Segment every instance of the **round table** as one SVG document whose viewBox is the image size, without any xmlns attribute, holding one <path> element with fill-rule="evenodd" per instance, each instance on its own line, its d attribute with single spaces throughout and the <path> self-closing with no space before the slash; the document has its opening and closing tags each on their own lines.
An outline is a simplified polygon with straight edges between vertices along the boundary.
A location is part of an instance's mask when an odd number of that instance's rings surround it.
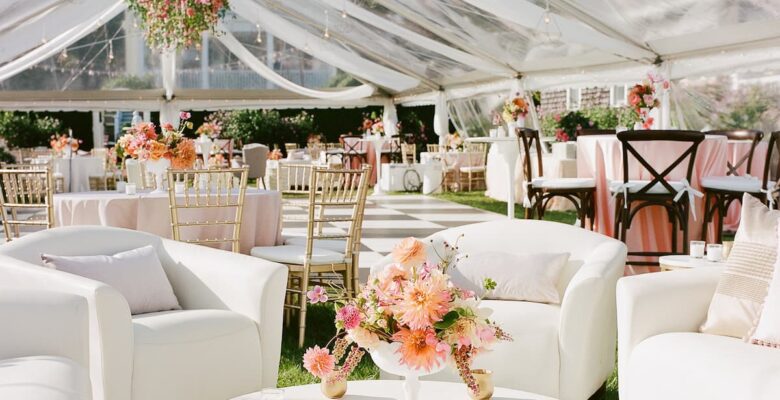
<svg viewBox="0 0 780 400">
<path fill-rule="evenodd" d="M 79 156 L 75 155 L 71 158 L 54 158 L 48 157 L 44 158 L 34 159 L 32 163 L 39 163 L 50 162 L 51 169 L 54 174 L 62 174 L 64 182 L 64 191 L 69 192 L 86 192 L 90 190 L 89 181 L 89 176 L 103 176 L 105 168 L 105 161 L 103 157 L 89 156 Z"/>
<path fill-rule="evenodd" d="M 507 167 L 508 172 L 507 177 L 507 188 L 514 188 L 515 176 L 515 167 L 519 154 L 519 148 L 517 138 L 513 137 L 475 137 L 473 138 L 467 138 L 465 142 L 495 144 Z M 511 220 L 515 215 L 515 190 L 507 190 L 507 215 Z"/>
<path fill-rule="evenodd" d="M 376 183 L 374 187 L 374 191 L 371 196 L 372 197 L 381 196 L 385 194 L 381 187 L 381 154 L 385 143 L 389 142 L 390 138 L 380 135 L 372 135 L 359 140 L 372 146 L 373 146 L 375 159 L 375 167 L 374 167 L 376 178 Z"/>
<path fill-rule="evenodd" d="M 687 255 L 668 255 L 659 257 L 659 262 L 661 270 L 667 271 L 680 269 L 701 268 L 711 268 L 726 267 L 726 262 L 716 262 L 710 261 L 705 258 L 694 258 Z"/>
<path fill-rule="evenodd" d="M 343 399 L 356 400 L 378 400 L 403 399 L 402 380 L 368 380 L 366 381 L 350 381 L 348 385 L 347 394 Z M 465 400 L 470 399 L 465 384 L 448 382 L 422 381 L 419 399 L 432 399 Z M 321 393 L 319 384 L 283 388 L 283 400 L 303 400 L 326 399 Z M 553 398 L 521 391 L 503 388 L 495 388 L 493 399 L 540 400 L 554 400 Z M 231 400 L 264 400 L 259 392 L 237 397 Z"/>
<path fill-rule="evenodd" d="M 167 238 L 172 236 L 168 194 L 141 193 L 134 195 L 108 191 L 54 194 L 54 225 L 58 227 L 77 225 L 96 225 L 117 227 L 141 231 Z M 281 242 L 281 216 L 282 208 L 280 192 L 248 188 L 245 197 L 240 234 L 240 250 L 247 255 L 253 246 L 273 246 Z M 203 227 L 204 231 L 196 232 L 195 227 L 181 232 L 185 236 L 213 236 L 227 237 L 230 233 L 215 230 L 227 228 Z M 219 220 L 219 216 L 209 214 L 212 210 L 197 209 L 188 211 L 203 213 L 202 217 L 198 215 L 199 220 Z M 225 212 L 221 208 L 212 212 Z"/>
</svg>

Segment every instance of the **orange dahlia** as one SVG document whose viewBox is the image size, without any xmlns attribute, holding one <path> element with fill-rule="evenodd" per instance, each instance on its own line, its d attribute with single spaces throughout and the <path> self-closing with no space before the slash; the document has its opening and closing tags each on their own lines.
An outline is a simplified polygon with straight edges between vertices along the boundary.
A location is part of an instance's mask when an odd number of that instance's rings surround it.
<svg viewBox="0 0 780 400">
<path fill-rule="evenodd" d="M 412 329 L 423 329 L 431 327 L 435 322 L 440 321 L 449 310 L 449 304 L 451 296 L 447 286 L 447 277 L 434 270 L 427 279 L 419 279 L 415 282 L 409 282 L 403 290 L 402 299 L 394 306 L 393 310 L 398 321 L 402 324 L 408 325 Z"/>
<path fill-rule="evenodd" d="M 434 366 L 438 366 L 444 359 L 447 353 L 440 348 L 438 340 L 433 329 L 427 329 L 411 330 L 402 328 L 392 336 L 393 341 L 397 342 L 401 345 L 397 351 L 401 357 L 400 362 L 416 370 L 424 369 L 429 372 Z"/>
</svg>

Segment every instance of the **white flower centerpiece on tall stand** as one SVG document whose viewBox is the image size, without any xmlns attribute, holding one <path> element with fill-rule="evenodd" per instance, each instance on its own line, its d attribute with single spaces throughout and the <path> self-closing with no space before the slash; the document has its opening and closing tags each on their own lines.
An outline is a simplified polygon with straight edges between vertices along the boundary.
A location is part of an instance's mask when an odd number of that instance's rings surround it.
<svg viewBox="0 0 780 400">
<path fill-rule="evenodd" d="M 180 115 L 179 130 L 175 129 L 171 123 L 163 123 L 161 127 L 162 134 L 155 132 L 156 126 L 150 122 L 140 122 L 127 129 L 127 133 L 117 141 L 117 155 L 122 159 L 126 157 L 137 160 L 145 165 L 147 171 L 155 176 L 155 189 L 153 193 L 165 193 L 165 174 L 169 168 L 182 169 L 191 168 L 195 161 L 196 155 L 194 140 L 185 138 L 183 134 L 184 129 L 192 129 L 192 123 L 187 121 L 190 117 L 190 113 L 183 111 Z"/>
<path fill-rule="evenodd" d="M 454 286 L 447 272 L 449 268 L 454 268 L 458 258 L 458 246 L 445 243 L 439 264 L 427 261 L 426 244 L 414 238 L 407 238 L 394 247 L 392 254 L 394 262 L 369 277 L 367 283 L 354 298 L 349 299 L 342 287 L 337 294 L 335 323 L 337 330 L 335 337 L 324 347 L 315 346 L 306 350 L 303 359 L 304 368 L 322 381 L 322 389 L 327 398 L 330 387 L 339 386 L 346 390 L 346 380 L 365 352 L 369 353 L 376 365 L 386 372 L 404 377 L 404 400 L 419 400 L 419 377 L 439 372 L 448 366 L 452 360 L 465 384 L 464 390 L 476 395 L 481 390 L 471 366 L 474 354 L 488 349 L 498 340 L 512 340 L 502 329 L 488 319 L 491 311 L 482 307 L 474 292 Z M 317 286 L 306 294 L 311 303 L 328 301 L 327 292 L 321 287 Z M 492 290 L 497 284 L 487 278 L 483 284 L 486 291 Z M 343 357 L 345 362 L 340 366 L 336 366 Z M 333 352 L 327 347 L 333 343 Z"/>
</svg>

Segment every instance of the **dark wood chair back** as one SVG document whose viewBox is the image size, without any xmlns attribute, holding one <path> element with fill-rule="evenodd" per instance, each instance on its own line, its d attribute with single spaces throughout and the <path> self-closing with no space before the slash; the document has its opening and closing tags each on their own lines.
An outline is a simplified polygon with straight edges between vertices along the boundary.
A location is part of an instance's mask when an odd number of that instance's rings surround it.
<svg viewBox="0 0 780 400">
<path fill-rule="evenodd" d="M 671 130 L 641 130 L 637 131 L 627 131 L 618 133 L 617 137 L 622 146 L 623 172 L 623 182 L 628 183 L 630 179 L 629 162 L 629 155 L 633 156 L 652 176 L 651 180 L 641 188 L 633 193 L 637 195 L 646 194 L 655 184 L 661 184 L 672 196 L 676 196 L 678 192 L 669 184 L 666 178 L 670 173 L 687 159 L 686 178 L 689 183 L 691 180 L 696 154 L 699 145 L 705 138 L 704 133 L 693 131 Z M 664 169 L 660 171 L 648 161 L 635 147 L 633 143 L 650 141 L 685 142 L 689 144 L 687 149 Z"/>
<path fill-rule="evenodd" d="M 530 182 L 534 179 L 533 172 L 533 162 L 531 158 L 531 151 L 533 148 L 536 152 L 537 166 L 538 177 L 544 176 L 543 173 L 542 150 L 539 131 L 527 128 L 517 128 L 516 133 L 518 140 L 519 149 L 523 157 L 523 171 L 525 182 Z"/>
<path fill-rule="evenodd" d="M 775 131 L 770 134 L 762 180 L 762 189 L 766 190 L 775 188 L 780 177 L 780 131 Z"/>
<path fill-rule="evenodd" d="M 577 137 L 582 136 L 607 135 L 615 135 L 617 130 L 613 129 L 582 129 L 577 131 Z"/>
<path fill-rule="evenodd" d="M 358 135 L 342 135 L 340 138 L 344 146 L 344 155 L 347 156 L 359 155 L 366 152 L 363 149 L 363 142 L 361 142 L 362 136 Z"/>
<path fill-rule="evenodd" d="M 746 174 L 750 175 L 755 150 L 758 144 L 764 138 L 764 133 L 760 131 L 754 130 L 739 129 L 737 130 L 713 130 L 705 132 L 705 134 L 726 136 L 730 141 L 742 141 L 751 143 L 749 150 L 738 159 L 737 159 L 735 164 L 732 164 L 730 160 L 727 163 L 727 175 L 739 176 L 738 170 L 743 164 L 747 163 L 746 168 Z"/>
</svg>

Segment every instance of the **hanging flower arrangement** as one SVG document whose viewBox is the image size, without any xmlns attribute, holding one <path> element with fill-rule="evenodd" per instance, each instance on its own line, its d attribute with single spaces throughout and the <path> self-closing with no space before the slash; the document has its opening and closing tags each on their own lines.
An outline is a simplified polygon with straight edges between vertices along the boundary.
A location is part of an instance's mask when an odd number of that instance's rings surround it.
<svg viewBox="0 0 780 400">
<path fill-rule="evenodd" d="M 216 30 L 217 24 L 229 8 L 228 0 L 127 0 L 130 8 L 139 17 L 148 45 L 156 49 L 184 49 L 200 42 L 201 33 L 205 31 L 218 34 Z"/>
</svg>

